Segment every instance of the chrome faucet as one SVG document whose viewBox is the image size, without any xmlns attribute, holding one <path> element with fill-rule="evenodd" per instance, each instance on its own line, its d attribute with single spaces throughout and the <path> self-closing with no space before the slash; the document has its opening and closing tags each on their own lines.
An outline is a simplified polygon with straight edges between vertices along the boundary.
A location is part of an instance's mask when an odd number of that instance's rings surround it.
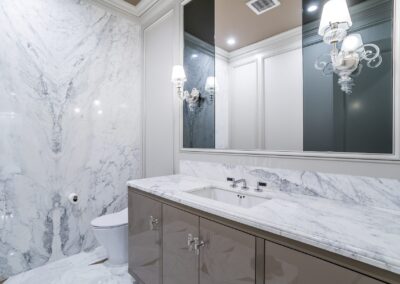
<svg viewBox="0 0 400 284">
<path fill-rule="evenodd" d="M 239 183 L 242 183 L 242 185 L 241 189 L 244 190 L 248 190 L 247 183 L 245 179 L 234 180 L 236 179 L 232 178 L 229 178 L 228 176 L 227 181 L 231 181 L 232 182 L 231 186 L 232 188 L 236 188 Z"/>
</svg>

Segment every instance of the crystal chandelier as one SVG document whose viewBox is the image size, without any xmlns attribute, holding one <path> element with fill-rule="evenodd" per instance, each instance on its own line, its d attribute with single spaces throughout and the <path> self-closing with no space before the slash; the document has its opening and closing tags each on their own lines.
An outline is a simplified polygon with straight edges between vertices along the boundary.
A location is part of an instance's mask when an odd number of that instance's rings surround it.
<svg viewBox="0 0 400 284">
<path fill-rule="evenodd" d="M 352 21 L 350 15 L 346 0 L 329 0 L 324 6 L 319 29 L 319 33 L 323 38 L 324 42 L 332 46 L 331 53 L 319 56 L 315 64 L 316 70 L 322 70 L 323 74 L 328 75 L 335 73 L 339 76 L 338 82 L 341 87 L 341 90 L 347 94 L 351 94 L 354 83 L 352 76 L 356 76 L 360 74 L 364 63 L 370 68 L 376 68 L 380 66 L 382 62 L 382 58 L 380 54 L 380 50 L 378 46 L 374 44 L 364 44 L 360 34 L 346 34 L 352 25 Z M 341 45 L 339 49 L 339 42 Z"/>
</svg>

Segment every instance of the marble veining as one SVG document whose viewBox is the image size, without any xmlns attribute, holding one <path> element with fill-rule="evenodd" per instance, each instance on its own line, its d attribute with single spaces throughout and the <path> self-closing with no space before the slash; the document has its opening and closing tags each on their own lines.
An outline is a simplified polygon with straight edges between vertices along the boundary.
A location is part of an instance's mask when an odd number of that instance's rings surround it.
<svg viewBox="0 0 400 284">
<path fill-rule="evenodd" d="M 0 280 L 14 274 L 93 248 L 97 245 L 90 227 L 91 219 L 102 214 L 119 210 L 126 206 L 126 180 L 141 177 L 141 167 L 140 28 L 138 24 L 112 14 L 84 0 L 2 0 L 0 4 L 0 174 Z M 79 205 L 71 205 L 65 197 L 72 192 L 79 193 Z"/>
<path fill-rule="evenodd" d="M 272 190 L 278 190 L 290 194 L 299 194 L 329 199 L 339 201 L 350 205 L 355 204 L 380 208 L 385 209 L 400 211 L 400 180 L 334 174 L 330 174 L 308 171 L 300 171 L 258 167 L 203 162 L 184 160 L 180 162 L 180 173 L 188 175 L 220 181 L 225 181 L 226 177 L 245 178 L 251 185 L 256 186 L 258 181 L 264 181 L 268 183 L 268 187 Z"/>
<path fill-rule="evenodd" d="M 400 274 L 400 223 L 394 221 L 400 219 L 400 211 L 387 210 L 352 204 L 311 195 L 299 194 L 293 194 L 277 190 L 267 190 L 262 193 L 257 193 L 250 188 L 249 194 L 267 198 L 265 202 L 250 208 L 242 208 L 196 196 L 187 192 L 196 189 L 214 186 L 231 190 L 226 182 L 219 181 L 186 175 L 169 176 L 129 181 L 128 186 L 201 210 L 263 230 L 311 245 L 366 263 Z M 241 191 L 237 189 L 233 191 Z"/>
</svg>

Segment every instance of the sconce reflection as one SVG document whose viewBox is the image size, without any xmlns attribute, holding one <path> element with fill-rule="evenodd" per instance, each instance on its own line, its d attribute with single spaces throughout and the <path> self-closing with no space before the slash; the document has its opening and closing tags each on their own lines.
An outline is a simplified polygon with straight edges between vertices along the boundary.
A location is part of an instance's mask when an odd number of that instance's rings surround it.
<svg viewBox="0 0 400 284">
<path fill-rule="evenodd" d="M 215 93 L 218 91 L 219 91 L 219 86 L 217 82 L 216 77 L 212 76 L 209 76 L 206 81 L 205 87 L 205 91 L 209 94 L 209 102 L 212 103 L 214 102 Z"/>
<path fill-rule="evenodd" d="M 363 66 L 363 60 L 369 68 L 376 68 L 380 66 L 382 62 L 382 58 L 380 54 L 380 48 L 374 44 L 364 44 L 360 34 L 351 34 L 347 35 L 347 31 L 352 27 L 352 22 L 346 0 L 329 0 L 324 6 L 319 29 L 319 33 L 323 38 L 324 42 L 332 46 L 331 54 L 324 54 L 319 57 L 315 64 L 315 68 L 322 71 L 326 75 L 330 75 L 335 72 L 339 77 L 338 82 L 343 92 L 351 95 L 354 84 L 354 79 L 350 76 L 356 76 L 361 73 Z M 340 42 L 342 47 L 337 47 Z"/>
<path fill-rule="evenodd" d="M 183 66 L 179 65 L 175 65 L 173 68 L 171 81 L 175 86 L 177 95 L 182 101 L 186 101 L 188 105 L 190 111 L 193 111 L 198 104 L 200 97 L 200 93 L 198 89 L 194 88 L 192 90 L 190 93 L 188 91 L 184 91 L 184 84 L 187 80 L 186 74 L 184 69 Z"/>
</svg>

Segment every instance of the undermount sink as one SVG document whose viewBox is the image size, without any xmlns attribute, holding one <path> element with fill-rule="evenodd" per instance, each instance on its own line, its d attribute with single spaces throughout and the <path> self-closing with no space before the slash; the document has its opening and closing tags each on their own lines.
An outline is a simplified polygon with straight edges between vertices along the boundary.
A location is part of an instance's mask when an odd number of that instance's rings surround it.
<svg viewBox="0 0 400 284">
<path fill-rule="evenodd" d="M 204 188 L 195 190 L 188 192 L 190 194 L 209 199 L 240 207 L 249 208 L 260 204 L 270 199 L 268 198 L 264 198 L 245 194 L 240 192 L 236 192 L 230 191 L 224 189 L 213 187 Z"/>
</svg>

